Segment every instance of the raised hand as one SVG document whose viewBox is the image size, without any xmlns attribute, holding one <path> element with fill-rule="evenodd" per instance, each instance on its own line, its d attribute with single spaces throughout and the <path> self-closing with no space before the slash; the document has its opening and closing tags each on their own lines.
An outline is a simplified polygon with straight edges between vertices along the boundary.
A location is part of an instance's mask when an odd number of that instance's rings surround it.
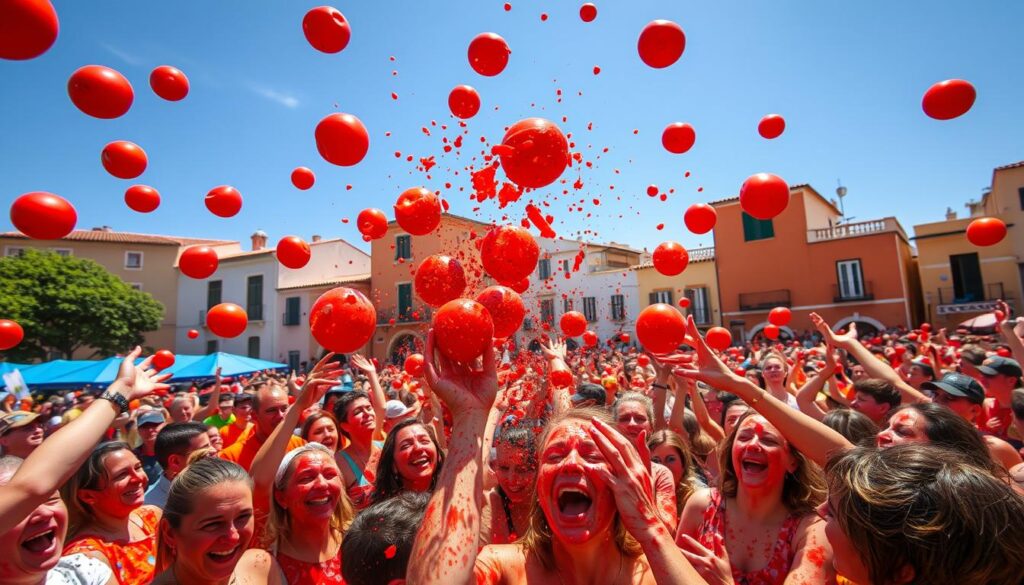
<svg viewBox="0 0 1024 585">
<path fill-rule="evenodd" d="M 130 401 L 139 399 L 158 390 L 168 390 L 169 385 L 162 383 L 172 377 L 171 373 L 159 374 L 151 367 L 153 356 L 148 357 L 136 366 L 134 362 L 141 353 L 141 347 L 136 346 L 124 359 L 121 364 L 116 378 L 109 388 L 110 391 L 120 393 Z"/>
<path fill-rule="evenodd" d="M 565 342 L 555 338 L 550 338 L 548 344 L 541 343 L 540 346 L 545 358 L 549 360 L 557 359 L 566 360 L 567 351 Z"/>
<path fill-rule="evenodd" d="M 332 359 L 336 355 L 332 352 L 321 359 L 307 375 L 300 390 L 296 386 L 294 372 L 290 375 L 288 383 L 292 393 L 297 394 L 296 407 L 305 410 L 318 403 L 329 388 L 335 385 L 342 372 L 341 366 Z"/>
<path fill-rule="evenodd" d="M 709 585 L 735 585 L 727 551 L 722 547 L 719 555 L 704 546 L 688 535 L 683 535 L 676 541 L 686 558 Z"/>
<path fill-rule="evenodd" d="M 479 371 L 468 365 L 455 363 L 439 352 L 435 352 L 434 331 L 432 327 L 428 333 L 424 354 L 424 375 L 428 385 L 447 405 L 454 415 L 476 412 L 486 414 L 494 402 L 498 390 L 497 377 L 493 344 L 488 344 L 482 357 L 482 367 Z"/>
<path fill-rule="evenodd" d="M 376 369 L 371 361 L 360 354 L 352 354 L 349 359 L 352 365 L 368 375 L 376 375 Z"/>
<path fill-rule="evenodd" d="M 673 373 L 680 377 L 704 382 L 719 389 L 726 386 L 737 377 L 722 360 L 711 349 L 700 334 L 691 315 L 687 317 L 687 335 L 692 341 L 696 349 L 696 359 L 687 364 L 683 364 L 673 369 Z"/>
<path fill-rule="evenodd" d="M 616 430 L 609 425 L 597 419 L 592 419 L 592 426 L 589 430 L 590 434 L 607 462 L 608 466 L 587 466 L 588 471 L 595 474 L 612 489 L 620 516 L 626 529 L 637 539 L 650 538 L 660 530 L 664 530 L 664 524 L 660 517 L 654 493 L 654 481 L 650 471 L 650 456 L 645 443 L 638 441 L 642 447 L 640 451 Z"/>
</svg>

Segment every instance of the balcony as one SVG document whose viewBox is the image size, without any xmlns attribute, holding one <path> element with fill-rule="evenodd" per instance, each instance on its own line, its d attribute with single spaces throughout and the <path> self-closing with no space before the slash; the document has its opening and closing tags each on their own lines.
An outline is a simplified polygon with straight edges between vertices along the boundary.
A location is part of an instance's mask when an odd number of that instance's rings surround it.
<svg viewBox="0 0 1024 585">
<path fill-rule="evenodd" d="M 393 318 L 396 324 L 406 324 L 425 323 L 430 321 L 432 317 L 432 310 L 428 307 L 423 307 L 419 308 L 412 308 L 399 315 L 397 308 L 385 309 L 377 311 L 377 323 L 380 325 L 390 325 Z"/>
<path fill-rule="evenodd" d="M 739 296 L 739 307 L 741 311 L 768 310 L 777 307 L 791 307 L 791 298 L 789 289 L 782 289 L 780 290 L 768 291 L 752 293 L 741 293 Z"/>
<path fill-rule="evenodd" d="M 838 284 L 833 284 L 833 299 L 835 303 L 867 301 L 874 300 L 873 287 L 873 283 L 869 281 L 862 283 L 863 287 L 859 294 L 855 291 L 847 290 L 842 290 Z"/>
<path fill-rule="evenodd" d="M 984 295 L 979 295 L 977 293 L 965 291 L 961 296 L 957 296 L 954 287 L 944 287 L 938 289 L 939 305 L 975 303 L 1005 299 L 1003 284 L 999 283 L 990 283 L 984 287 Z M 977 298 L 982 296 L 985 298 Z"/>
<path fill-rule="evenodd" d="M 890 232 L 899 233 L 904 240 L 908 238 L 896 218 L 888 217 L 882 219 L 843 224 L 826 228 L 808 229 L 808 244 Z"/>
</svg>

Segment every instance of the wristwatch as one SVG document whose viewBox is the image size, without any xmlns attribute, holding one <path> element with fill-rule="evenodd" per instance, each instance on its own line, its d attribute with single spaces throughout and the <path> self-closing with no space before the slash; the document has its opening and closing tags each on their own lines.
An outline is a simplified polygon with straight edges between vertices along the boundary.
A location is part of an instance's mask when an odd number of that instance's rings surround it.
<svg viewBox="0 0 1024 585">
<path fill-rule="evenodd" d="M 123 396 L 115 392 L 106 391 L 97 398 L 107 400 L 115 404 L 122 414 L 128 411 L 129 407 L 129 401 Z"/>
</svg>

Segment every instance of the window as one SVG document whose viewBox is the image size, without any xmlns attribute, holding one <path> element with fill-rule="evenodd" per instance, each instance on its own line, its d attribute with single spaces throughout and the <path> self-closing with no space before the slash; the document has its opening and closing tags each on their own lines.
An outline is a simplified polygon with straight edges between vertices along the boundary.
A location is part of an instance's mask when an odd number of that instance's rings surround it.
<svg viewBox="0 0 1024 585">
<path fill-rule="evenodd" d="M 693 315 L 695 323 L 699 325 L 706 325 L 711 323 L 711 314 L 708 293 L 708 288 L 687 288 L 684 294 L 690 302 L 689 310 L 689 314 Z"/>
<path fill-rule="evenodd" d="M 534 327 L 533 328 L 533 324 L 532 319 L 527 317 L 528 318 L 524 318 L 522 326 L 522 330 L 525 331 L 532 331 Z"/>
<path fill-rule="evenodd" d="M 257 336 L 252 336 L 248 338 L 248 349 L 247 353 L 248 357 L 258 359 L 260 358 L 260 338 Z"/>
<path fill-rule="evenodd" d="M 211 309 L 214 306 L 222 302 L 222 281 L 219 280 L 215 281 L 208 281 L 207 285 L 207 310 Z"/>
<path fill-rule="evenodd" d="M 246 310 L 249 321 L 263 321 L 263 275 L 254 275 L 247 278 L 247 295 Z"/>
<path fill-rule="evenodd" d="M 125 253 L 125 269 L 132 270 L 141 270 L 143 266 L 143 253 L 140 252 L 129 251 Z"/>
<path fill-rule="evenodd" d="M 649 304 L 663 303 L 671 305 L 673 302 L 673 294 L 671 289 L 666 289 L 664 290 L 652 291 L 649 295 Z"/>
<path fill-rule="evenodd" d="M 294 371 L 298 371 L 300 367 L 300 352 L 296 350 L 288 351 L 288 366 L 290 370 Z"/>
<path fill-rule="evenodd" d="M 208 340 L 206 346 L 206 353 L 209 354 L 215 353 L 219 351 L 219 340 L 214 339 L 212 340 Z"/>
<path fill-rule="evenodd" d="M 588 323 L 597 321 L 596 297 L 584 297 L 583 302 L 583 313 Z"/>
<path fill-rule="evenodd" d="M 412 259 L 411 248 L 411 235 L 400 235 L 396 237 L 396 243 L 395 247 L 396 251 L 395 260 L 403 259 Z"/>
<path fill-rule="evenodd" d="M 1020 205 L 1022 210 L 1024 210 L 1024 187 L 1020 187 L 1018 190 Z"/>
<path fill-rule="evenodd" d="M 544 323 L 553 324 L 554 320 L 554 303 L 553 299 L 545 299 L 541 301 L 541 322 Z"/>
<path fill-rule="evenodd" d="M 143 287 L 142 283 L 134 282 L 130 282 L 132 283 L 126 283 L 133 289 L 137 291 L 142 291 Z"/>
<path fill-rule="evenodd" d="M 953 283 L 953 303 L 977 302 L 985 300 L 984 287 L 980 269 L 979 257 L 977 253 L 950 255 L 950 261 Z"/>
<path fill-rule="evenodd" d="M 774 237 L 774 231 L 772 219 L 764 220 L 757 219 L 742 211 L 742 220 L 744 236 L 744 240 L 748 242 L 757 240 L 766 239 Z"/>
<path fill-rule="evenodd" d="M 837 262 L 837 274 L 839 290 L 839 295 L 841 299 L 858 299 L 864 297 L 864 284 L 861 263 L 859 259 L 847 260 Z"/>
<path fill-rule="evenodd" d="M 7 246 L 5 249 L 5 256 L 9 257 L 22 256 L 24 253 L 24 248 L 20 247 L 12 246 Z"/>
<path fill-rule="evenodd" d="M 625 318 L 624 296 L 620 294 L 611 295 L 611 315 L 613 320 L 624 320 Z"/>
<path fill-rule="evenodd" d="M 67 248 L 53 248 L 53 252 L 62 257 L 68 257 L 72 256 L 72 250 Z"/>
<path fill-rule="evenodd" d="M 547 280 L 551 275 L 551 264 L 550 259 L 541 259 L 538 263 L 538 269 L 539 273 L 538 276 L 540 280 Z"/>
<path fill-rule="evenodd" d="M 413 307 L 413 289 L 411 283 L 402 283 L 398 285 L 398 319 L 411 319 L 411 315 Z"/>
<path fill-rule="evenodd" d="M 567 298 L 563 300 L 563 314 L 574 310 L 574 303 L 572 299 Z"/>
<path fill-rule="evenodd" d="M 300 297 L 288 297 L 286 300 L 285 312 L 283 321 L 283 325 L 289 326 L 300 325 Z"/>
<path fill-rule="evenodd" d="M 570 265 L 570 261 L 569 259 L 565 259 L 563 260 L 562 261 L 562 266 L 563 272 L 567 274 L 571 272 Z"/>
</svg>

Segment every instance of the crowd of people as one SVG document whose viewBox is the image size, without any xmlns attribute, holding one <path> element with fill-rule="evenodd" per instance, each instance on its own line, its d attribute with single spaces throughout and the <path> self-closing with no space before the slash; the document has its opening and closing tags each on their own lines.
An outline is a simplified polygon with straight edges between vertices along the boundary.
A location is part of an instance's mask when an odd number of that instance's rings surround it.
<svg viewBox="0 0 1024 585">
<path fill-rule="evenodd" d="M 569 350 L 562 339 L 544 338 L 541 353 L 489 350 L 474 364 L 455 363 L 434 351 L 433 331 L 427 333 L 422 371 L 377 363 L 358 355 L 327 355 L 308 371 L 285 376 L 271 372 L 174 390 L 136 349 L 126 357 L 114 382 L 104 390 L 26 400 L 0 418 L 0 580 L 12 584 L 270 583 L 275 584 L 517 583 L 600 584 L 676 583 L 770 585 L 839 584 L 1018 584 L 1024 582 L 1024 388 L 1024 323 L 1003 319 L 995 336 L 974 336 L 922 329 L 859 335 L 854 325 L 839 333 L 813 313 L 815 334 L 784 342 L 761 339 L 720 352 L 710 349 L 690 318 L 686 343 L 671 354 L 652 355 L 627 346 Z"/>
</svg>

